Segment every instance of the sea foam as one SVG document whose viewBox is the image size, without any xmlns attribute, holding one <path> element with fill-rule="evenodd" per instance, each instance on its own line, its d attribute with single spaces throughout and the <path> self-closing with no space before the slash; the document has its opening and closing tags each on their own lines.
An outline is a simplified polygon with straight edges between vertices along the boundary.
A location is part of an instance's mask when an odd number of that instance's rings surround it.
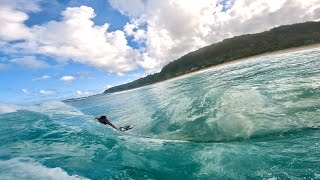
<svg viewBox="0 0 320 180">
<path fill-rule="evenodd" d="M 82 180 L 86 179 L 86 178 L 76 175 L 70 175 L 62 169 L 60 167 L 50 168 L 47 167 L 43 165 L 31 158 L 13 158 L 13 159 L 2 161 L 0 161 L 0 173 L 1 179 L 40 179 L 61 180 L 77 180 L 81 179 Z"/>
</svg>

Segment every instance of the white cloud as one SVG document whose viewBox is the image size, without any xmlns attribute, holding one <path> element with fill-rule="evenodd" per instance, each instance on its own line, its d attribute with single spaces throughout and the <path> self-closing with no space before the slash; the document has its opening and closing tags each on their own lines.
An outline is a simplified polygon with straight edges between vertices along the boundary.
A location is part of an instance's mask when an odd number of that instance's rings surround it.
<svg viewBox="0 0 320 180">
<path fill-rule="evenodd" d="M 0 23 L 4 26 L 0 30 L 0 40 L 8 41 L 17 40 L 21 40 L 21 42 L 17 42 L 13 44 L 2 43 L 1 48 L 10 51 L 22 52 L 32 54 L 41 54 L 56 57 L 66 61 L 70 60 L 76 62 L 96 67 L 108 72 L 123 73 L 133 70 L 137 68 L 136 60 L 140 57 L 140 52 L 128 46 L 126 37 L 124 32 L 119 30 L 108 32 L 109 24 L 100 25 L 95 25 L 92 20 L 95 16 L 93 9 L 85 6 L 68 8 L 61 13 L 63 17 L 61 21 L 50 21 L 42 25 L 36 25 L 32 27 L 25 26 L 24 23 L 28 18 L 27 14 L 14 8 L 4 7 L 0 6 Z"/>
<path fill-rule="evenodd" d="M 20 107 L 15 105 L 9 104 L 0 103 L 0 114 L 6 113 L 10 113 L 15 112 L 19 109 L 20 109 Z"/>
<path fill-rule="evenodd" d="M 75 80 L 75 77 L 73 76 L 64 76 L 59 79 L 66 82 L 69 82 Z"/>
<path fill-rule="evenodd" d="M 37 79 L 40 80 L 46 80 L 51 79 L 51 76 L 48 75 L 44 75 L 39 78 Z"/>
<path fill-rule="evenodd" d="M 32 94 L 26 89 L 21 89 L 22 92 L 26 94 Z"/>
<path fill-rule="evenodd" d="M 125 14 L 131 16 L 139 16 L 142 12 L 143 14 L 145 6 L 142 0 L 112 0 L 110 1 L 109 1 L 112 6 L 117 9 L 123 14 Z"/>
<path fill-rule="evenodd" d="M 48 75 L 44 75 L 42 76 L 34 79 L 31 81 L 37 81 L 48 80 L 52 78 L 52 77 Z"/>
<path fill-rule="evenodd" d="M 113 87 L 113 85 L 107 85 L 106 88 L 108 89 Z"/>
<path fill-rule="evenodd" d="M 29 39 L 33 36 L 32 35 L 29 28 L 22 23 L 28 19 L 28 15 L 24 12 L 9 8 L 10 7 L 3 6 L 2 7 L 0 3 L 0 22 L 1 26 L 0 31 L 0 40 L 10 41 L 15 40 L 20 40 Z"/>
<path fill-rule="evenodd" d="M 89 95 L 92 94 L 88 91 L 83 91 L 77 90 L 76 93 L 78 95 Z"/>
<path fill-rule="evenodd" d="M 143 42 L 146 37 L 146 31 L 142 29 L 139 29 L 139 25 L 144 22 L 139 22 L 139 19 L 135 19 L 137 20 L 132 20 L 131 23 L 127 23 L 124 27 L 124 32 L 129 36 L 133 36 L 133 37 L 136 42 L 143 43 Z"/>
<path fill-rule="evenodd" d="M 129 16 L 131 20 L 124 28 L 127 35 L 132 37 L 137 42 L 146 45 L 145 49 L 141 49 L 143 58 L 137 63 L 145 69 L 158 70 L 169 62 L 176 59 L 189 52 L 199 48 L 222 40 L 233 36 L 264 31 L 279 25 L 296 23 L 319 19 L 320 17 L 320 0 L 279 0 L 275 1 L 271 0 L 258 0 L 254 1 L 240 0 L 225 2 L 225 8 L 220 0 L 187 0 L 164 0 L 160 1 L 146 0 L 140 0 L 138 4 L 143 4 L 136 8 L 132 6 L 130 0 L 109 0 L 111 5 L 125 15 Z"/>
<path fill-rule="evenodd" d="M 43 80 L 47 80 L 51 78 L 52 77 L 48 75 L 44 75 L 40 78 Z"/>
<path fill-rule="evenodd" d="M 24 12 L 37 12 L 41 11 L 40 5 L 39 5 L 42 0 L 1 0 L 0 2 L 0 6 L 4 7 L 8 7 L 12 8 L 17 9 Z"/>
<path fill-rule="evenodd" d="M 0 4 L 0 23 L 2 27 L 0 31 L 0 45 L 1 51 L 6 51 L 30 54 L 40 54 L 54 57 L 63 61 L 71 61 L 96 67 L 105 71 L 122 75 L 127 72 L 134 70 L 140 66 L 150 72 L 158 71 L 167 63 L 180 57 L 186 53 L 233 36 L 264 31 L 276 26 L 313 20 L 320 20 L 320 0 L 258 0 L 254 1 L 242 0 L 233 0 L 224 2 L 225 6 L 221 5 L 222 0 L 163 0 L 159 1 L 149 0 L 109 0 L 110 4 L 116 9 L 130 18 L 130 22 L 125 25 L 123 30 L 109 31 L 109 24 L 97 25 L 92 20 L 95 16 L 93 9 L 85 6 L 77 7 L 70 7 L 61 13 L 62 17 L 60 21 L 50 21 L 43 24 L 30 27 L 26 26 L 25 22 L 29 17 L 27 13 L 40 11 L 39 0 L 32 1 L 18 0 L 2 0 Z M 129 46 L 127 41 L 128 35 L 140 45 L 137 50 Z M 17 60 L 22 64 L 26 61 Z M 10 43 L 18 39 L 18 42 Z M 40 62 L 39 66 L 45 65 Z"/>
<path fill-rule="evenodd" d="M 50 90 L 40 90 L 39 92 L 42 94 L 47 95 L 51 95 L 55 94 L 55 92 Z"/>
<path fill-rule="evenodd" d="M 109 23 L 101 26 L 95 25 L 91 19 L 95 16 L 93 9 L 85 6 L 68 8 L 62 13 L 63 17 L 62 21 L 58 22 L 56 21 L 52 21 L 40 26 L 34 26 L 32 29 L 33 39 L 26 44 L 26 45 L 35 52 L 59 57 L 80 63 L 94 66 L 109 72 L 114 72 L 121 73 L 133 70 L 137 67 L 135 61 L 139 56 L 139 52 L 127 45 L 127 41 L 124 32 L 118 30 L 112 32 L 108 32 Z"/>
<path fill-rule="evenodd" d="M 30 12 L 37 12 L 41 10 L 39 4 L 42 0 L 30 0 L 32 1 L 26 0 L 1 0 L 0 3 L 0 22 L 1 26 L 0 31 L 0 40 L 12 41 L 13 40 L 26 40 L 31 38 L 32 37 L 32 33 L 30 32 L 30 28 L 29 28 L 23 23 L 30 17 L 25 13 Z"/>
<path fill-rule="evenodd" d="M 129 74 L 128 77 L 133 77 L 135 79 L 144 77 L 148 75 L 148 72 L 142 72 L 144 73 L 139 73 Z"/>
<path fill-rule="evenodd" d="M 10 62 L 14 63 L 22 67 L 30 69 L 39 69 L 48 68 L 50 65 L 42 61 L 38 60 L 33 56 L 26 56 L 24 57 L 18 58 L 10 60 Z"/>
<path fill-rule="evenodd" d="M 77 72 L 76 75 L 77 78 L 84 79 L 92 79 L 93 77 L 92 73 L 88 72 Z"/>
</svg>

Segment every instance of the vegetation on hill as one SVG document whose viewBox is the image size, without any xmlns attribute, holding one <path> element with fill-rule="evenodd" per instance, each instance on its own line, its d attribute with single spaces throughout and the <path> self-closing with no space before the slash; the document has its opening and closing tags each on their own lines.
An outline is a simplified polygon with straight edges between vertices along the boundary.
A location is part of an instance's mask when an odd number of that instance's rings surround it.
<svg viewBox="0 0 320 180">
<path fill-rule="evenodd" d="M 214 44 L 208 46 L 187 54 L 176 60 L 171 62 L 162 68 L 160 72 L 141 78 L 129 83 L 113 87 L 106 90 L 105 93 L 110 93 L 132 89 L 169 79 L 188 73 L 212 66 L 235 60 L 278 50 L 320 43 L 320 22 L 306 22 L 297 24 L 280 26 L 264 32 L 255 34 L 250 34 L 238 36 L 232 38 L 226 39 L 221 42 Z"/>
</svg>

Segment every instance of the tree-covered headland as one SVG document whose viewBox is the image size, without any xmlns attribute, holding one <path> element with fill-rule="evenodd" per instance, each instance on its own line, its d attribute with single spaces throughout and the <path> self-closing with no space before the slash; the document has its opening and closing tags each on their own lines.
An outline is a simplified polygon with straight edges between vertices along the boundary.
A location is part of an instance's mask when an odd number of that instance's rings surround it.
<svg viewBox="0 0 320 180">
<path fill-rule="evenodd" d="M 136 80 L 132 82 L 107 89 L 104 93 L 110 93 L 132 89 L 151 84 L 172 78 L 208 67 L 252 56 L 274 51 L 320 43 L 320 22 L 306 22 L 297 24 L 280 26 L 261 33 L 241 35 L 232 38 L 226 39 L 221 42 L 204 47 L 189 53 L 176 60 L 175 60 L 164 66 L 160 72 Z"/>
</svg>

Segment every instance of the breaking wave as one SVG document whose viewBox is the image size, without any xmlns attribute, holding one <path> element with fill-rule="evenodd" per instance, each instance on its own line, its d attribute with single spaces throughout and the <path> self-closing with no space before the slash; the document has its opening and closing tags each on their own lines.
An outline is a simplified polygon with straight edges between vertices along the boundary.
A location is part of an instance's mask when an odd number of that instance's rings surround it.
<svg viewBox="0 0 320 180">
<path fill-rule="evenodd" d="M 319 177 L 319 166 L 320 130 L 320 61 L 319 50 L 310 50 L 305 52 L 267 56 L 214 68 L 133 90 L 109 95 L 99 95 L 82 99 L 76 99 L 63 102 L 53 101 L 32 105 L 20 105 L 0 104 L 0 176 L 6 179 L 154 179 L 181 179 L 187 176 L 191 179 L 301 179 L 315 179 Z M 118 126 L 133 125 L 134 128 L 126 132 L 119 132 L 95 122 L 94 117 L 106 115 L 111 122 Z"/>
</svg>

